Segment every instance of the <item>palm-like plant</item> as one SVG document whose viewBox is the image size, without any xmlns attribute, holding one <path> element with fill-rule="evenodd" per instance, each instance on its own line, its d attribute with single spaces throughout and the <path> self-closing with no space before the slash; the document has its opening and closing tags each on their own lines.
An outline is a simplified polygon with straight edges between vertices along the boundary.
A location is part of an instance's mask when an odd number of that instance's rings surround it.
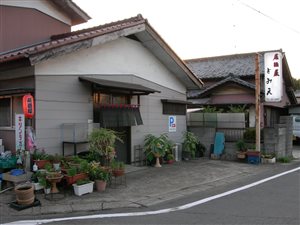
<svg viewBox="0 0 300 225">
<path fill-rule="evenodd" d="M 144 150 L 146 154 L 147 159 L 150 161 L 152 161 L 155 156 L 156 160 L 156 164 L 155 167 L 161 167 L 160 163 L 159 162 L 159 158 L 164 156 L 167 150 L 172 147 L 172 143 L 169 139 L 167 135 L 168 134 L 162 134 L 159 136 L 158 137 L 151 134 L 147 134 L 144 141 Z"/>
<path fill-rule="evenodd" d="M 197 145 L 199 142 L 197 138 L 194 134 L 194 133 L 187 131 L 186 131 L 183 136 L 183 147 L 184 151 L 191 153 L 192 158 L 196 157 L 195 156 L 195 153 L 197 149 Z"/>
</svg>

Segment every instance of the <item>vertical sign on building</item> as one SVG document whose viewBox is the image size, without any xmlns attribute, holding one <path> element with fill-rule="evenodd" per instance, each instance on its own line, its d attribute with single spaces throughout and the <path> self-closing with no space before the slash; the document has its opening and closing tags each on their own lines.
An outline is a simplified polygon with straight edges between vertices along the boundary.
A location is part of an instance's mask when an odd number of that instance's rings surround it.
<svg viewBox="0 0 300 225">
<path fill-rule="evenodd" d="M 169 132 L 176 132 L 176 116 L 169 116 L 169 126 L 168 124 L 169 128 Z"/>
<path fill-rule="evenodd" d="M 15 117 L 15 138 L 16 150 L 25 150 L 25 123 L 24 114 L 16 114 Z"/>
<path fill-rule="evenodd" d="M 264 82 L 265 90 L 265 101 L 268 102 L 280 102 L 282 98 L 283 89 L 282 66 L 282 53 L 280 52 L 270 52 L 264 54 L 265 76 Z"/>
</svg>

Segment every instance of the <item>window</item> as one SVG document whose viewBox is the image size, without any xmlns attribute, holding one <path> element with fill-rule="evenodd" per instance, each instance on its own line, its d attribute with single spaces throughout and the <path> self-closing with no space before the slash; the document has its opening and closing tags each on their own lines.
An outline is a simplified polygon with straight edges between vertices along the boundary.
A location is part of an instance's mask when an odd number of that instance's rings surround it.
<svg viewBox="0 0 300 225">
<path fill-rule="evenodd" d="M 186 115 L 186 104 L 171 103 L 167 102 L 163 102 L 163 114 L 168 115 Z"/>
<path fill-rule="evenodd" d="M 22 96 L 7 96 L 3 97 L 0 97 L 0 127 L 13 127 L 15 122 L 14 119 L 15 121 L 14 115 L 17 113 L 23 113 L 22 108 Z"/>
<path fill-rule="evenodd" d="M 0 127 L 10 127 L 11 125 L 11 98 L 1 98 L 0 101 Z"/>
<path fill-rule="evenodd" d="M 129 102 L 129 97 L 127 96 L 117 95 L 111 94 L 107 94 L 98 92 L 94 92 L 93 97 L 94 101 L 94 105 L 98 105 L 112 104 L 128 104 Z"/>
</svg>

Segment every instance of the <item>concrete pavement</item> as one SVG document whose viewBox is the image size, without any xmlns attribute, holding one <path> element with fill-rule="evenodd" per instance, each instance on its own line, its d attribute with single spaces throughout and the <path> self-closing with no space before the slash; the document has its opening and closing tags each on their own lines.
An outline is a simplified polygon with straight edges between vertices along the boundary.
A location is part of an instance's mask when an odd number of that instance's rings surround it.
<svg viewBox="0 0 300 225">
<path fill-rule="evenodd" d="M 126 181 L 126 186 L 125 184 L 108 187 L 105 192 L 100 193 L 95 192 L 85 195 L 79 197 L 74 195 L 72 188 L 62 191 L 60 195 L 56 195 L 54 199 L 50 200 L 45 199 L 44 194 L 37 192 L 36 197 L 41 201 L 41 206 L 34 207 L 19 211 L 9 207 L 9 203 L 16 200 L 13 190 L 0 194 L 1 203 L 0 204 L 0 211 L 4 218 L 11 218 L 16 221 L 18 216 L 30 216 L 32 219 L 37 218 L 41 215 L 77 212 L 86 212 L 99 211 L 109 209 L 114 209 L 127 207 L 134 208 L 146 207 L 167 201 L 186 196 L 196 192 L 208 190 L 212 188 L 237 181 L 243 178 L 261 174 L 270 171 L 284 169 L 286 164 L 277 163 L 275 164 L 264 164 L 254 165 L 245 163 L 215 160 L 210 160 L 206 158 L 201 158 L 195 160 L 176 162 L 173 164 L 164 164 L 162 168 L 146 167 L 139 167 L 127 166 Z M 300 165 L 300 158 L 293 160 L 292 164 L 296 164 Z"/>
</svg>

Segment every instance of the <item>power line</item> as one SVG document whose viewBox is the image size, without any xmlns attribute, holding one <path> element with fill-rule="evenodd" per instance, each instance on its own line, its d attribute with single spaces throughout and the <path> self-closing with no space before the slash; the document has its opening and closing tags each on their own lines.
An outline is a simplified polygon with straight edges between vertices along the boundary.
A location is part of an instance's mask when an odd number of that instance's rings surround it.
<svg viewBox="0 0 300 225">
<path fill-rule="evenodd" d="M 240 2 L 243 5 L 260 14 L 274 22 L 277 23 L 282 26 L 298 34 L 300 34 L 300 32 L 297 30 L 283 23 L 278 20 L 277 20 L 274 18 L 260 11 L 252 6 L 250 6 L 250 5 L 243 2 L 239 0 L 236 1 Z"/>
</svg>

